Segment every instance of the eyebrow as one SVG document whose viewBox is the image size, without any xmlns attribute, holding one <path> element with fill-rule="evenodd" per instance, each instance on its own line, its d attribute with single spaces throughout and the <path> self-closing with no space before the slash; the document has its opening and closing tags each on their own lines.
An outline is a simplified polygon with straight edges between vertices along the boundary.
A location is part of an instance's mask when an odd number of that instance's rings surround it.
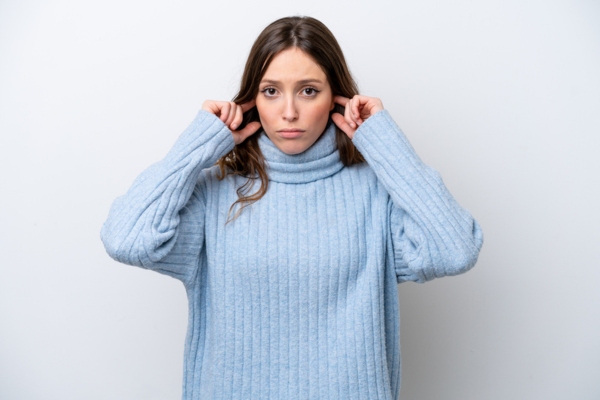
<svg viewBox="0 0 600 400">
<path fill-rule="evenodd" d="M 310 78 L 312 79 L 306 79 L 298 81 L 297 83 L 302 85 L 312 83 L 317 83 L 322 84 L 324 83 L 320 80 Z M 261 80 L 261 84 L 267 83 L 268 84 L 279 84 L 282 82 L 275 80 Z"/>
</svg>

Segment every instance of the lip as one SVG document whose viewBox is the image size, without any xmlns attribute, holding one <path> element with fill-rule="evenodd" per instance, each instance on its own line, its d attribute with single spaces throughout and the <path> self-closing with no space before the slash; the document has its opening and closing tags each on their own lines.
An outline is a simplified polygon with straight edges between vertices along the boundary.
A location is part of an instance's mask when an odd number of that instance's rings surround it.
<svg viewBox="0 0 600 400">
<path fill-rule="evenodd" d="M 289 139 L 294 139 L 300 137 L 304 132 L 304 130 L 296 128 L 287 128 L 278 130 L 277 131 L 282 138 Z"/>
</svg>

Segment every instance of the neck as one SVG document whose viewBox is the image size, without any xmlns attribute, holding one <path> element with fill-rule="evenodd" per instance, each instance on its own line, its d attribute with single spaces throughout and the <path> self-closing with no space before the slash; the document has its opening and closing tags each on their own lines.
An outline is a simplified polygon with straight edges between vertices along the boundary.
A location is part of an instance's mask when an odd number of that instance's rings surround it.
<svg viewBox="0 0 600 400">
<path fill-rule="evenodd" d="M 283 152 L 277 148 L 263 131 L 259 139 L 259 145 L 266 161 L 267 167 L 267 171 L 270 181 L 288 183 L 306 183 L 325 178 L 334 174 L 343 168 L 337 148 L 336 133 L 335 125 L 330 121 L 324 132 L 314 144 L 305 151 L 299 154 L 290 155 Z"/>
</svg>

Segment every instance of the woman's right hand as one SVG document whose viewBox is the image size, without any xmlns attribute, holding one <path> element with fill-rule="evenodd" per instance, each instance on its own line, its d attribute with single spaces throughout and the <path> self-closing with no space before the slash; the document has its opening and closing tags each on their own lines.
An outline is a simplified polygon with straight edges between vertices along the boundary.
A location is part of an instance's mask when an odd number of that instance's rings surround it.
<svg viewBox="0 0 600 400">
<path fill-rule="evenodd" d="M 261 124 L 258 122 L 250 122 L 242 129 L 238 131 L 236 128 L 239 127 L 242 122 L 244 113 L 255 106 L 255 100 L 239 105 L 234 102 L 217 101 L 211 100 L 207 100 L 202 104 L 202 109 L 211 113 L 218 117 L 231 131 L 236 145 L 240 144 L 247 138 L 256 132 L 260 128 Z"/>
</svg>

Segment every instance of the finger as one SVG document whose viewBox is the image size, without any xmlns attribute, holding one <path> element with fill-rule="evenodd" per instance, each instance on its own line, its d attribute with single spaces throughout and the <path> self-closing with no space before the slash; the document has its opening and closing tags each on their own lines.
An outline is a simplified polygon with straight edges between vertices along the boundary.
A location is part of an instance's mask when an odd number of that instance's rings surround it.
<svg viewBox="0 0 600 400">
<path fill-rule="evenodd" d="M 357 124 L 352 112 L 353 102 L 354 99 L 350 99 L 347 103 L 345 110 L 344 116 L 345 120 L 352 129 L 356 129 L 357 128 Z"/>
<path fill-rule="evenodd" d="M 222 122 L 226 123 L 227 119 L 229 115 L 230 103 L 226 102 L 222 102 L 216 105 L 219 107 L 219 114 L 216 114 Z"/>
<path fill-rule="evenodd" d="M 235 115 L 229 129 L 234 130 L 238 127 L 239 127 L 242 122 L 243 118 L 243 114 L 242 107 L 238 105 L 235 108 Z"/>
<path fill-rule="evenodd" d="M 242 143 L 243 141 L 253 134 L 256 133 L 261 126 L 260 122 L 256 121 L 248 123 L 243 129 L 234 132 L 234 137 L 236 144 Z"/>
<path fill-rule="evenodd" d="M 340 95 L 336 95 L 333 99 L 335 103 L 339 104 L 345 107 L 348 102 L 350 99 Z"/>
<path fill-rule="evenodd" d="M 356 129 L 352 128 L 350 124 L 348 122 L 346 118 L 339 113 L 333 113 L 331 117 L 334 123 L 351 139 L 353 138 L 354 134 L 356 131 Z"/>
<path fill-rule="evenodd" d="M 236 111 L 238 107 L 234 102 L 229 102 L 229 113 L 226 119 L 225 124 L 226 125 L 229 127 L 235 118 L 236 114 Z"/>
<path fill-rule="evenodd" d="M 370 102 L 371 103 L 369 109 L 368 116 L 371 116 L 380 111 L 384 109 L 382 101 L 378 98 L 372 98 L 371 97 Z"/>
<path fill-rule="evenodd" d="M 211 113 L 217 116 L 220 116 L 220 111 L 223 102 L 215 101 L 211 100 L 207 100 L 202 104 L 202 109 Z"/>
<path fill-rule="evenodd" d="M 247 102 L 240 105 L 242 109 L 243 114 L 255 106 L 255 99 L 251 99 L 253 100 Z"/>
<path fill-rule="evenodd" d="M 362 119 L 360 117 L 360 110 L 362 109 L 362 105 L 364 105 L 365 99 L 358 95 L 355 95 L 352 100 L 352 105 L 351 109 L 353 118 L 356 123 L 358 124 L 362 123 Z"/>
</svg>

